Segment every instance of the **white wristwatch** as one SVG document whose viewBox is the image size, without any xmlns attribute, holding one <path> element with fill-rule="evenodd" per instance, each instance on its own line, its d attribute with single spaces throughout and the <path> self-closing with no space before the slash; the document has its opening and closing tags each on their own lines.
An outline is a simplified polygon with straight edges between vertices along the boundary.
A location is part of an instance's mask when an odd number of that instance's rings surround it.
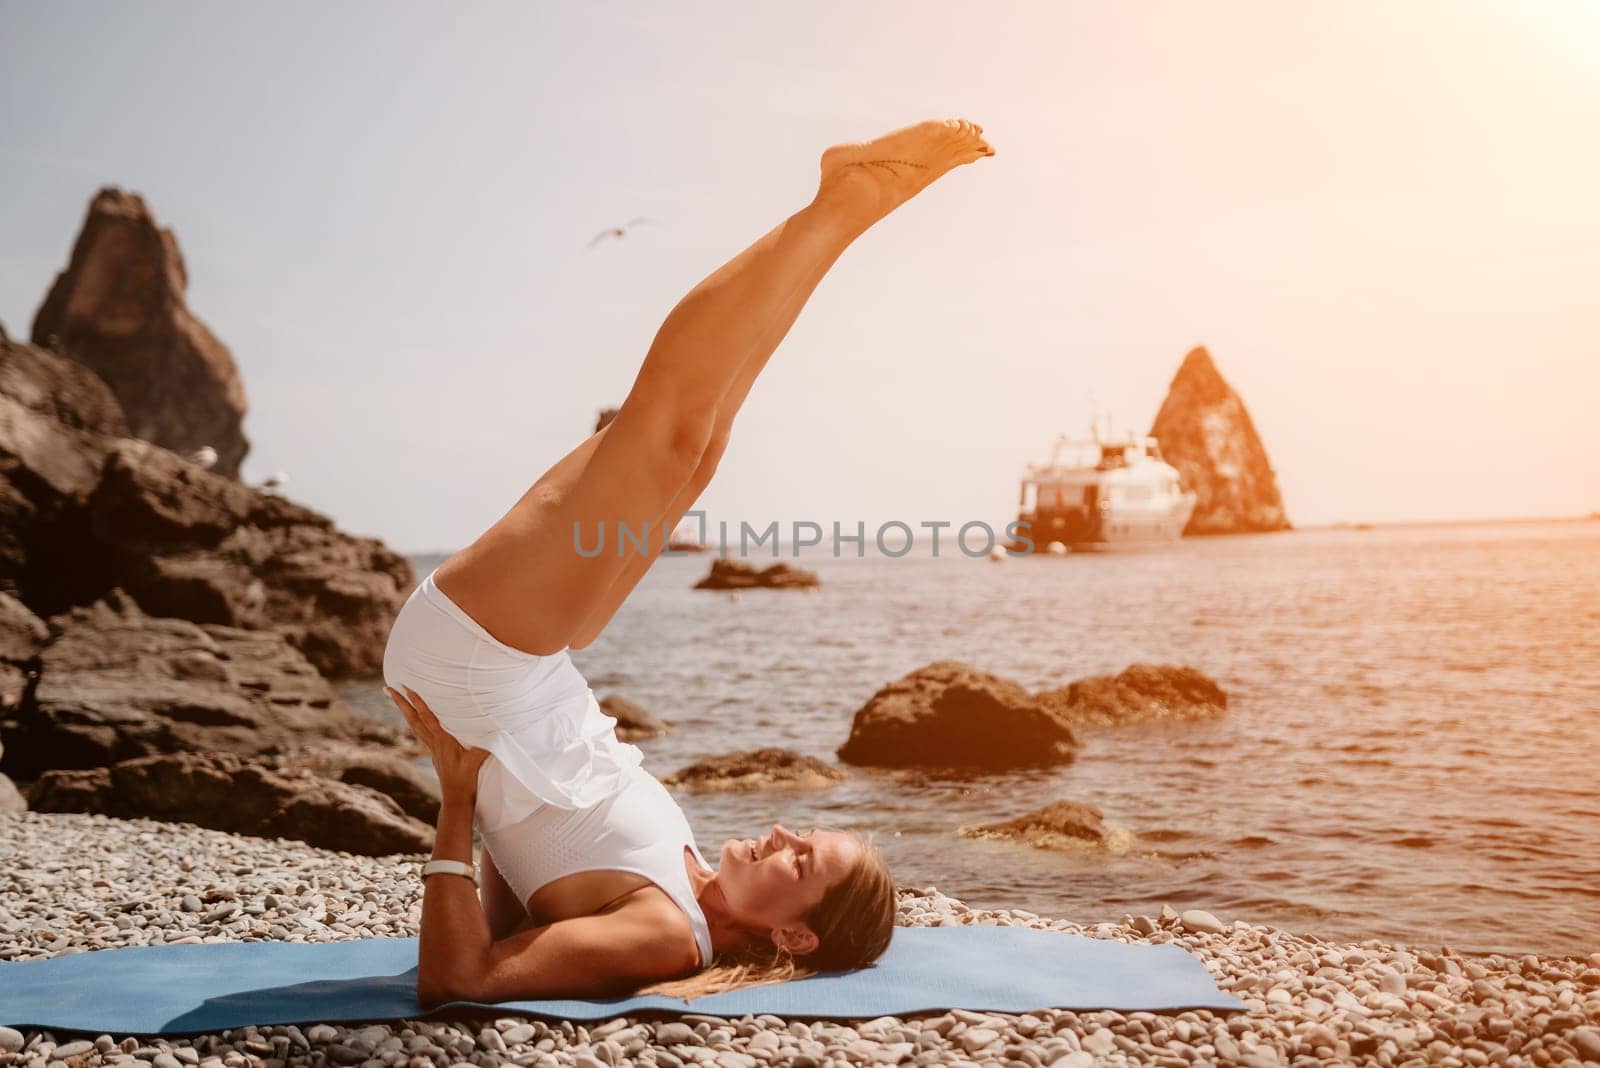
<svg viewBox="0 0 1600 1068">
<path fill-rule="evenodd" d="M 421 873 L 423 878 L 436 874 L 451 874 L 464 876 L 472 880 L 476 886 L 478 882 L 473 864 L 447 859 L 435 859 L 427 862 L 422 866 Z"/>
</svg>

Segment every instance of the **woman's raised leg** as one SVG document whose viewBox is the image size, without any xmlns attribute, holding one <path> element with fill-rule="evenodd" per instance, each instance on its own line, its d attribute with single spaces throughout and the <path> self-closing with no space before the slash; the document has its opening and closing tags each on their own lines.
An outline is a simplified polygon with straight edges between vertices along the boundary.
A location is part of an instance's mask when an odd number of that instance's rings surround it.
<svg viewBox="0 0 1600 1068">
<path fill-rule="evenodd" d="M 760 346 L 745 362 L 719 405 L 717 420 L 711 438 L 696 470 L 653 527 L 649 554 L 631 554 L 624 569 L 612 582 L 606 593 L 569 641 L 573 649 L 584 649 L 596 639 L 658 556 L 664 551 L 672 529 L 692 506 L 712 480 L 730 437 L 734 420 L 756 379 L 776 347 L 776 339 L 770 347 Z M 777 339 L 781 339 L 798 316 L 804 300 L 797 297 L 774 325 Z M 827 268 L 819 266 L 816 280 L 805 291 L 810 292 Z"/>
<path fill-rule="evenodd" d="M 824 154 L 817 197 L 694 288 L 667 316 L 615 421 L 594 439 L 585 463 L 564 459 L 483 535 L 439 568 L 440 588 L 503 642 L 533 653 L 548 654 L 567 646 L 639 555 L 637 548 L 618 544 L 622 524 L 637 533 L 654 524 L 659 545 L 661 520 L 703 471 L 706 452 L 733 412 L 722 411 L 749 359 L 763 366 L 826 271 L 850 243 L 883 216 L 955 166 L 992 154 L 976 126 L 962 119 L 919 123 L 871 141 L 834 146 Z M 603 530 L 604 549 L 590 556 Z M 735 410 L 749 383 L 736 394 Z"/>
</svg>

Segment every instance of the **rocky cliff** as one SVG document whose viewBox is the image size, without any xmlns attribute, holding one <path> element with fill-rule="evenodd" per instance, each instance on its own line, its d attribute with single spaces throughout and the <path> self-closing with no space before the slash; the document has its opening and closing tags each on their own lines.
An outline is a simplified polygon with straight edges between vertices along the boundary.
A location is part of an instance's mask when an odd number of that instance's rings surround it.
<svg viewBox="0 0 1600 1068">
<path fill-rule="evenodd" d="M 377 673 L 389 627 L 415 579 L 408 561 L 374 539 L 344 535 L 327 517 L 234 478 L 245 451 L 243 388 L 228 352 L 185 307 L 183 264 L 171 232 L 159 230 L 139 197 L 105 189 L 95 199 L 67 270 L 59 276 L 34 324 L 41 347 L 14 341 L 0 328 L 0 743 L 0 814 L 24 808 L 151 816 L 258 834 L 292 835 L 329 847 L 362 852 L 424 849 L 439 796 L 401 732 L 348 710 L 322 676 Z M 184 456 L 205 446 L 215 453 L 210 464 Z"/>
<path fill-rule="evenodd" d="M 1290 528 L 1274 473 L 1256 429 L 1240 397 L 1221 376 L 1207 350 L 1201 345 L 1188 353 L 1173 380 L 1150 433 L 1158 439 L 1163 457 L 1181 471 L 1185 485 L 1197 493 L 1197 505 L 1184 531 L 1185 535 L 1272 531 Z"/>
<path fill-rule="evenodd" d="M 57 277 L 33 322 L 33 343 L 83 363 L 106 382 L 122 407 L 132 435 L 186 455 L 206 445 L 216 450 L 215 472 L 235 476 L 249 447 L 241 426 L 246 407 L 243 384 L 229 351 L 188 308 L 185 297 L 188 276 L 172 230 L 160 228 L 141 197 L 109 186 L 95 195 L 67 266 Z"/>
</svg>

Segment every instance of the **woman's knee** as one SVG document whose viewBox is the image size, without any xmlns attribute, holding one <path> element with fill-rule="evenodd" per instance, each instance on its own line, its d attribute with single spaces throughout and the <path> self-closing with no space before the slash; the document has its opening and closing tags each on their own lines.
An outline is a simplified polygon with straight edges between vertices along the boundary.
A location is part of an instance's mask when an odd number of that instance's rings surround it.
<svg viewBox="0 0 1600 1068">
<path fill-rule="evenodd" d="M 713 427 L 698 461 L 695 474 L 696 479 L 703 477 L 707 482 L 714 473 L 727 447 L 731 430 L 731 425 L 718 420 Z"/>
<path fill-rule="evenodd" d="M 715 410 L 677 404 L 664 397 L 647 396 L 629 400 L 612 425 L 621 437 L 643 439 L 650 453 L 666 464 L 691 472 L 696 469 L 715 435 Z"/>
<path fill-rule="evenodd" d="M 715 439 L 714 419 L 697 416 L 685 416 L 672 419 L 664 431 L 664 449 L 667 460 L 693 472 L 699 469 Z"/>
</svg>

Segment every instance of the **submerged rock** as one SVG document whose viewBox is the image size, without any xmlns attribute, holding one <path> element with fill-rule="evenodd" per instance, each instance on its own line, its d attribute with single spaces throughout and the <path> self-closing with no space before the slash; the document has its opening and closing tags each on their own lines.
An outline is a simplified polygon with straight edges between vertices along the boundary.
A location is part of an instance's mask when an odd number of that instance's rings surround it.
<svg viewBox="0 0 1600 1068">
<path fill-rule="evenodd" d="M 1006 822 L 966 826 L 957 831 L 962 837 L 1020 841 L 1040 849 L 1071 850 L 1092 847 L 1107 847 L 1119 850 L 1124 849 L 1130 836 L 1119 828 L 1107 827 L 1098 808 L 1092 805 L 1064 800 L 1048 805 Z"/>
<path fill-rule="evenodd" d="M 249 447 L 241 428 L 246 405 L 242 382 L 230 352 L 186 306 L 186 269 L 172 230 L 160 228 L 141 197 L 107 186 L 93 198 L 67 267 L 58 275 L 33 323 L 33 341 L 80 362 L 103 378 L 120 403 L 133 435 L 184 454 L 207 446 L 215 450 L 217 473 L 234 477 Z"/>
<path fill-rule="evenodd" d="M 846 763 L 881 766 L 948 766 L 997 770 L 1071 762 L 1077 753 L 1077 742 L 1070 728 L 1018 684 L 956 661 L 937 661 L 883 687 L 855 713 L 849 737 L 836 753 Z"/>
<path fill-rule="evenodd" d="M 1191 667 L 1134 664 L 1116 676 L 1091 676 L 1061 688 L 1031 693 L 1017 683 L 956 661 L 937 661 L 883 687 L 856 712 L 847 741 L 836 753 L 846 763 L 899 767 L 1004 769 L 1066 763 L 1074 759 L 1078 747 L 1074 730 L 1112 727 L 1138 722 L 1204 719 L 1224 713 L 1227 696 L 1213 681 Z"/>
<path fill-rule="evenodd" d="M 228 832 L 297 839 L 319 847 L 370 856 L 422 852 L 432 847 L 433 828 L 405 814 L 391 798 L 367 787 L 330 780 L 305 771 L 280 770 L 230 754 L 185 752 L 138 758 L 91 770 L 49 772 L 36 783 L 31 800 L 36 811 L 97 813 L 122 818 L 140 817 L 186 823 Z"/>
<path fill-rule="evenodd" d="M 1184 534 L 1211 534 L 1290 529 L 1274 473 L 1259 436 L 1240 397 L 1221 376 L 1207 350 L 1201 345 L 1188 353 L 1175 376 L 1150 432 L 1159 442 L 1162 456 L 1181 471 L 1184 484 L 1196 492 L 1197 502 Z"/>
<path fill-rule="evenodd" d="M 1077 729 L 1106 728 L 1141 722 L 1204 719 L 1222 715 L 1227 707 L 1227 694 L 1213 681 L 1192 667 L 1134 664 L 1115 676 L 1091 676 L 1074 682 L 1063 688 L 1038 692 L 1035 696 L 1061 721 Z"/>
<path fill-rule="evenodd" d="M 767 747 L 756 750 L 735 752 L 708 758 L 685 767 L 661 779 L 665 785 L 708 791 L 740 791 L 779 787 L 824 788 L 832 786 L 848 778 L 843 771 L 815 758 L 777 747 Z"/>
<path fill-rule="evenodd" d="M 630 743 L 662 735 L 669 730 L 669 725 L 655 717 L 635 703 L 616 695 L 609 695 L 598 702 L 602 712 L 617 719 L 615 730 L 619 740 Z"/>
<path fill-rule="evenodd" d="M 725 557 L 718 557 L 712 561 L 709 574 L 695 585 L 694 589 L 731 590 L 754 588 L 772 588 L 783 589 L 820 587 L 820 579 L 816 573 L 781 561 L 764 568 L 758 568 L 744 561 Z"/>
<path fill-rule="evenodd" d="M 136 757 L 178 751 L 256 755 L 334 740 L 392 746 L 402 737 L 394 728 L 353 713 L 302 655 L 279 634 L 146 616 L 126 597 L 114 594 L 110 599 L 51 620 L 57 635 L 39 654 L 40 676 L 32 699 L 9 716 L 3 761 L 6 772 L 27 779 L 47 770 L 93 768 Z"/>
</svg>

